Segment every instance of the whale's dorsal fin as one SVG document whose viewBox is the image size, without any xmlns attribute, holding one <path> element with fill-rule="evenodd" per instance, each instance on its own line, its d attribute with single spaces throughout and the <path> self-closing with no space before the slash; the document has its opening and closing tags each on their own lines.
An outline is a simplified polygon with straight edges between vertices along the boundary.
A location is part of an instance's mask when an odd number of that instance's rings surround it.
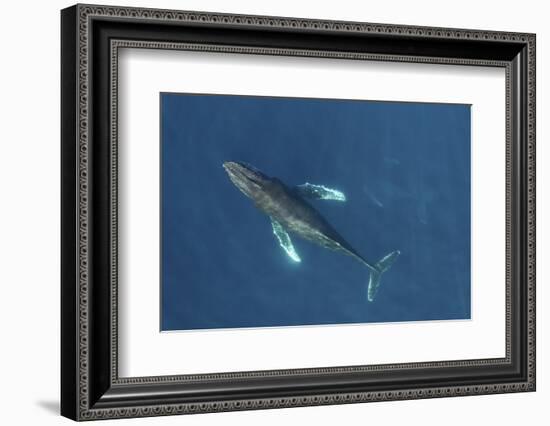
<svg viewBox="0 0 550 426">
<path fill-rule="evenodd" d="M 316 185 L 308 183 L 304 183 L 295 187 L 295 191 L 301 196 L 306 199 L 321 200 L 325 200 L 346 201 L 346 197 L 345 194 L 338 190 L 329 188 L 325 186 L 321 185 Z"/>
<path fill-rule="evenodd" d="M 271 217 L 270 217 L 274 235 L 275 235 L 280 245 L 289 257 L 295 262 L 302 262 L 294 247 L 291 240 L 289 235 L 286 231 L 281 224 Z"/>
</svg>

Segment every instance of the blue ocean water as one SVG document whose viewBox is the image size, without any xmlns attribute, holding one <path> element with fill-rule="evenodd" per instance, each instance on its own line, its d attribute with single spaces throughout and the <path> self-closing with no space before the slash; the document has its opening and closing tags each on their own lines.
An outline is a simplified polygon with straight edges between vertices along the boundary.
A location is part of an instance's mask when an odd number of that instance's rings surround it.
<svg viewBox="0 0 550 426">
<path fill-rule="evenodd" d="M 461 319 L 470 319 L 470 105 L 411 103 L 161 93 L 161 330 L 173 330 Z M 294 236 L 292 241 L 303 262 L 297 263 L 290 260 L 274 238 L 269 218 L 259 211 L 231 182 L 221 164 L 226 161 L 248 162 L 268 175 L 277 177 L 290 186 L 309 182 L 344 191 L 347 202 L 319 201 L 311 202 L 345 239 L 364 257 L 373 263 L 392 250 L 401 250 L 401 256 L 384 276 L 376 300 L 368 303 L 366 295 L 369 270 L 353 258 L 326 249 Z"/>
</svg>

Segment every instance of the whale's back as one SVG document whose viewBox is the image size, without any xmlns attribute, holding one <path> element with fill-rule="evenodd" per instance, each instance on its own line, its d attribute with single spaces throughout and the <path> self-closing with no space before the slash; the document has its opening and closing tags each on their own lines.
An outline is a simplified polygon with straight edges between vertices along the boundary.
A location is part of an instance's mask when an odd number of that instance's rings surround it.
<svg viewBox="0 0 550 426">
<path fill-rule="evenodd" d="M 305 239 L 330 249 L 343 251 L 349 254 L 360 258 L 361 257 L 351 246 L 335 229 L 321 213 L 295 191 L 289 188 L 283 183 L 277 179 L 274 179 L 273 184 L 262 196 L 255 200 L 256 207 L 278 222 L 288 231 Z"/>
</svg>

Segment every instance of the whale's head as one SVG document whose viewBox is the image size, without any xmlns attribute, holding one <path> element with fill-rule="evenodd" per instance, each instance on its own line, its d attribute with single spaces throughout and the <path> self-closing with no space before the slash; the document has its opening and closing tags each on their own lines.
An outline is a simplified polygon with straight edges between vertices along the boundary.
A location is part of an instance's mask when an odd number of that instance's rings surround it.
<svg viewBox="0 0 550 426">
<path fill-rule="evenodd" d="M 255 168 L 248 164 L 240 162 L 232 162 L 228 161 L 223 163 L 223 166 L 234 185 L 247 196 L 254 199 L 259 193 L 264 191 L 268 186 L 272 179 Z"/>
</svg>

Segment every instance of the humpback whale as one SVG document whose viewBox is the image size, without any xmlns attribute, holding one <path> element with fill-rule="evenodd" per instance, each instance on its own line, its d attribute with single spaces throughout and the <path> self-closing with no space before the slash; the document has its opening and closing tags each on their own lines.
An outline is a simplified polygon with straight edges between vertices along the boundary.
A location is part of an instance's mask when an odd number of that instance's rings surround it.
<svg viewBox="0 0 550 426">
<path fill-rule="evenodd" d="M 309 200 L 325 200 L 346 201 L 345 195 L 340 191 L 323 186 L 307 183 L 293 187 L 288 186 L 276 177 L 269 177 L 251 165 L 240 162 L 227 161 L 222 164 L 233 184 L 243 193 L 253 201 L 255 206 L 270 218 L 273 232 L 280 246 L 294 262 L 302 262 L 293 244 L 290 235 L 291 233 L 329 249 L 341 252 L 354 258 L 370 270 L 370 275 L 367 290 L 367 300 L 372 302 L 379 288 L 382 274 L 390 268 L 400 254 L 399 250 L 393 251 L 374 263 L 367 260 L 358 253 L 311 204 Z"/>
</svg>

